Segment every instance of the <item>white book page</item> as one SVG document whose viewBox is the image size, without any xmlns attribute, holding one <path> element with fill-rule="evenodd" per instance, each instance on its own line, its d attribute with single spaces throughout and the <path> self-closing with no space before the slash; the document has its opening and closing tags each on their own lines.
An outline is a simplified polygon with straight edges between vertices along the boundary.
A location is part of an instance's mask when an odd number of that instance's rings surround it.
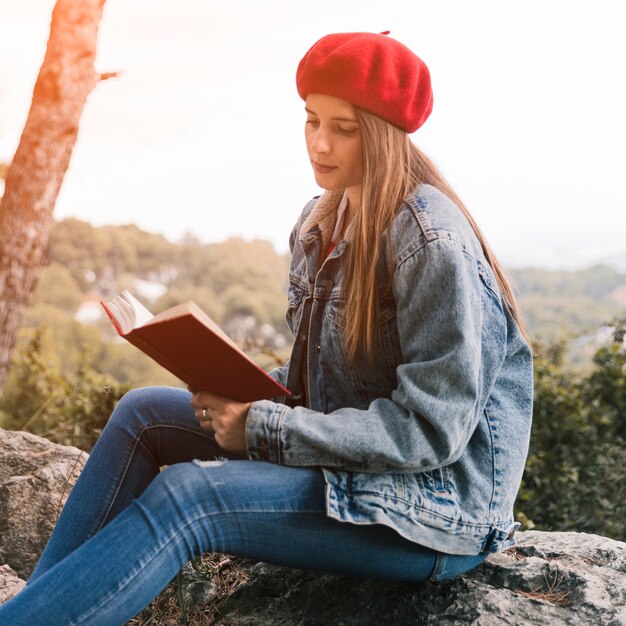
<svg viewBox="0 0 626 626">
<path fill-rule="evenodd" d="M 108 301 L 108 305 L 119 325 L 124 335 L 132 330 L 141 326 L 153 318 L 153 314 L 129 292 L 125 289 L 121 294 Z"/>
</svg>

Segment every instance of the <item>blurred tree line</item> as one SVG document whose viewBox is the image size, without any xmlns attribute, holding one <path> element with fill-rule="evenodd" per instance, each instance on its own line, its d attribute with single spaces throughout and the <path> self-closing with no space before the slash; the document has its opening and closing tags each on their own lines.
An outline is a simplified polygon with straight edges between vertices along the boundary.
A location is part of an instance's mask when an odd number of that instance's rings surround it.
<svg viewBox="0 0 626 626">
<path fill-rule="evenodd" d="M 262 350 L 270 344 L 268 332 L 287 335 L 284 319 L 288 270 L 288 257 L 276 254 L 269 242 L 232 239 L 216 244 L 203 244 L 189 235 L 177 244 L 129 225 L 97 228 L 73 218 L 56 223 L 50 235 L 47 267 L 29 303 L 10 375 L 0 405 L 0 426 L 33 431 L 58 442 L 91 449 L 117 400 L 132 386 L 180 383 L 132 346 L 118 339 L 107 319 L 88 326 L 73 319 L 77 309 L 86 298 L 109 296 L 132 285 L 136 277 L 164 284 L 168 291 L 148 307 L 155 312 L 192 298 L 232 335 L 261 366 L 268 369 L 289 355 L 290 343 L 278 350 Z M 586 531 L 626 539 L 626 371 L 624 275 L 605 266 L 575 272 L 551 272 L 540 270 L 517 270 L 513 272 L 531 334 L 544 340 L 536 342 L 534 421 L 528 463 L 516 505 L 516 516 L 528 528 Z M 586 369 L 574 368 L 569 360 L 570 338 L 582 332 L 591 332 L 614 317 L 612 342 L 595 344 Z"/>
<path fill-rule="evenodd" d="M 258 240 L 249 242 L 236 238 L 213 244 L 203 244 L 189 235 L 180 243 L 170 242 L 163 236 L 145 232 L 134 225 L 95 227 L 78 219 L 70 218 L 55 224 L 50 234 L 48 253 L 49 262 L 31 302 L 73 306 L 87 294 L 94 292 L 104 297 L 115 295 L 122 289 L 131 289 L 136 278 L 162 283 L 168 287 L 167 294 L 152 305 L 151 310 L 155 313 L 186 300 L 195 300 L 218 324 L 224 324 L 238 316 L 254 316 L 259 324 L 268 323 L 281 332 L 287 332 L 284 320 L 288 266 L 288 258 L 277 254 L 269 242 Z"/>
<path fill-rule="evenodd" d="M 592 333 L 602 324 L 626 311 L 626 275 L 606 265 L 598 265 L 576 271 L 553 271 L 535 268 L 515 269 L 509 271 L 519 298 L 519 304 L 523 312 L 529 328 L 533 336 L 545 342 L 555 342 L 566 336 L 571 338 L 582 333 Z"/>
<path fill-rule="evenodd" d="M 74 217 L 53 224 L 48 247 L 48 264 L 32 303 L 62 304 L 61 308 L 70 312 L 83 297 L 93 291 L 107 297 L 124 288 L 129 288 L 136 277 L 162 282 L 168 286 L 167 294 L 153 305 L 154 312 L 192 298 L 220 324 L 238 315 L 253 315 L 261 324 L 268 323 L 284 332 L 285 285 L 287 281 L 288 257 L 276 254 L 269 241 L 248 242 L 235 238 L 216 244 L 204 244 L 189 234 L 176 244 L 161 236 L 143 231 L 134 225 L 95 227 Z M 626 312 L 626 275 L 605 264 L 576 271 L 553 271 L 534 268 L 509 270 L 530 332 L 536 339 L 549 343 L 595 331 L 609 320 Z"/>
</svg>

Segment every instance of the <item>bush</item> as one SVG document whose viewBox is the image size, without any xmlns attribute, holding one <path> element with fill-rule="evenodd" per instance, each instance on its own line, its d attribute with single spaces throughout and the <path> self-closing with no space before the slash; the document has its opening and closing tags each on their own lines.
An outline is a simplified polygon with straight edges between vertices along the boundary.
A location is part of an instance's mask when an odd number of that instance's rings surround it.
<svg viewBox="0 0 626 626">
<path fill-rule="evenodd" d="M 625 434 L 626 406 L 626 349 L 624 345 L 624 320 L 616 322 L 613 342 L 596 353 L 593 370 L 587 376 L 575 375 L 563 365 L 564 343 L 539 348 L 535 364 L 535 386 L 534 417 L 529 456 L 516 506 L 518 519 L 527 526 L 549 530 L 572 530 L 596 533 L 623 540 L 626 536 L 626 459 Z"/>
<path fill-rule="evenodd" d="M 11 429 L 28 431 L 65 445 L 73 445 L 85 450 L 91 450 L 116 403 L 129 387 L 96 372 L 88 364 L 88 352 L 83 352 L 78 368 L 72 375 L 63 375 L 54 360 L 47 358 L 51 334 L 48 328 L 40 327 L 34 331 L 24 350 L 17 353 L 0 407 L 0 421 L 2 426 Z"/>
</svg>

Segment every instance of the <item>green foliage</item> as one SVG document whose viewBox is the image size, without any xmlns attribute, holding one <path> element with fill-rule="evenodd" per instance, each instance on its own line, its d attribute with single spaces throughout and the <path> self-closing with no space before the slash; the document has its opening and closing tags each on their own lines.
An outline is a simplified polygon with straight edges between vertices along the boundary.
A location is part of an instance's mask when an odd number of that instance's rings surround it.
<svg viewBox="0 0 626 626">
<path fill-rule="evenodd" d="M 51 336 L 49 328 L 41 327 L 33 332 L 23 351 L 18 352 L 11 372 L 12 384 L 8 384 L 0 405 L 0 426 L 7 428 L 29 431 L 65 445 L 73 445 L 88 450 L 92 448 L 115 404 L 129 388 L 108 377 L 96 373 L 88 366 L 88 355 L 84 352 L 77 370 L 70 376 L 62 375 L 55 362 L 46 356 L 50 352 Z"/>
<path fill-rule="evenodd" d="M 258 298 L 247 288 L 241 284 L 233 283 L 224 289 L 222 296 L 226 310 L 230 313 L 230 316 L 252 316 L 258 319 L 263 315 L 263 302 Z"/>
<path fill-rule="evenodd" d="M 623 342 L 625 324 L 617 321 L 614 342 L 596 352 L 593 370 L 586 376 L 573 374 L 564 364 L 565 343 L 539 348 L 535 363 L 535 386 L 534 419 L 529 456 L 517 503 L 518 519 L 527 525 L 550 530 L 576 530 L 601 534 L 620 539 L 626 538 L 626 348 Z"/>
<path fill-rule="evenodd" d="M 51 263 L 42 276 L 40 288 L 32 301 L 33 305 L 41 303 L 54 304 L 65 309 L 76 289 L 84 295 L 94 291 L 106 296 L 126 288 L 133 290 L 132 282 L 136 278 L 159 281 L 168 286 L 168 291 L 153 307 L 155 312 L 186 300 L 194 300 L 219 324 L 237 315 L 253 314 L 259 325 L 268 323 L 281 333 L 288 333 L 284 320 L 288 266 L 288 257 L 277 254 L 269 242 L 257 240 L 249 242 L 236 238 L 213 244 L 203 244 L 188 236 L 183 243 L 171 243 L 161 236 L 145 232 L 133 225 L 96 227 L 76 219 L 68 218 L 54 225 L 51 231 L 48 254 Z M 54 290 L 58 283 L 58 295 Z"/>
<path fill-rule="evenodd" d="M 179 386 L 183 383 L 133 346 L 116 341 L 114 342 L 100 342 L 96 350 L 91 353 L 89 365 L 98 374 L 114 376 L 116 380 L 129 387 L 152 386 L 156 385 Z"/>
<path fill-rule="evenodd" d="M 161 235 L 152 234 L 143 231 L 133 224 L 121 226 L 104 226 L 100 230 L 106 242 L 106 252 L 105 257 L 107 266 L 113 269 L 114 275 L 123 272 L 146 275 L 168 266 L 177 264 L 179 256 L 179 246 L 169 241 Z"/>
<path fill-rule="evenodd" d="M 510 272 L 520 293 L 536 293 L 560 295 L 583 295 L 598 298 L 604 297 L 617 287 L 624 284 L 624 276 L 611 267 L 604 265 L 597 265 L 592 267 L 575 271 L 555 271 L 533 268 L 511 270 Z"/>
<path fill-rule="evenodd" d="M 589 377 L 586 392 L 586 401 L 597 415 L 599 420 L 606 425 L 607 436 L 616 436 L 626 440 L 626 350 L 624 340 L 626 332 L 626 319 L 617 323 L 614 335 L 614 342 L 598 351 L 594 358 L 595 370 Z"/>
<path fill-rule="evenodd" d="M 225 317 L 225 308 L 223 303 L 211 287 L 203 286 L 194 286 L 190 285 L 186 287 L 179 287 L 175 286 L 168 289 L 167 293 L 158 300 L 151 309 L 156 313 L 187 301 L 192 300 L 217 323 L 221 324 Z"/>
<path fill-rule="evenodd" d="M 136 274 L 148 274 L 177 264 L 179 255 L 178 246 L 166 240 L 163 236 L 148 233 L 140 229 L 136 225 L 95 227 L 78 219 L 68 218 L 52 226 L 48 246 L 48 257 L 67 269 L 85 292 L 97 287 L 107 293 L 117 290 L 117 277 L 125 272 Z"/>
<path fill-rule="evenodd" d="M 106 242 L 102 232 L 87 223 L 73 218 L 69 218 L 60 223 L 55 223 L 50 230 L 48 246 L 48 257 L 64 267 L 70 272 L 77 283 L 85 291 L 89 290 L 95 277 L 104 273 L 105 264 L 104 259 L 106 252 Z M 88 278 L 93 274 L 93 279 Z"/>
<path fill-rule="evenodd" d="M 277 254 L 269 242 L 257 240 L 250 242 L 237 238 L 231 238 L 223 242 L 204 246 L 193 242 L 185 246 L 181 251 L 183 259 L 179 274 L 172 283 L 172 287 L 185 288 L 203 286 L 209 288 L 216 294 L 222 308 L 222 322 L 228 320 L 235 316 L 252 315 L 259 324 L 270 323 L 281 332 L 288 332 L 284 320 L 284 315 L 286 308 L 286 291 L 288 275 L 288 258 Z"/>
<path fill-rule="evenodd" d="M 554 342 L 568 334 L 572 337 L 577 333 L 594 331 L 619 311 L 618 307 L 595 299 L 589 296 L 579 295 L 575 296 L 552 294 L 530 293 L 521 296 L 519 304 L 524 312 L 525 320 L 533 335 L 544 341 Z"/>
<path fill-rule="evenodd" d="M 57 262 L 52 262 L 43 272 L 35 289 L 32 293 L 29 302 L 30 307 L 42 304 L 55 307 L 67 313 L 73 314 L 78 308 L 82 299 L 81 287 L 72 274 L 68 269 Z"/>
</svg>

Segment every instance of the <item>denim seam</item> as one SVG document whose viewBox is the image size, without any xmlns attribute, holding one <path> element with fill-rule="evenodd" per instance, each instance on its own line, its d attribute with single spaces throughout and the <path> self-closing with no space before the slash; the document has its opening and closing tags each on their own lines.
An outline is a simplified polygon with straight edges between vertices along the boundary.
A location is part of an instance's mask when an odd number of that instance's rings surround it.
<svg viewBox="0 0 626 626">
<path fill-rule="evenodd" d="M 445 573 L 445 569 L 447 564 L 447 555 L 437 552 L 435 559 L 435 563 L 433 569 L 427 579 L 431 581 L 438 581 L 441 576 Z"/>
<path fill-rule="evenodd" d="M 276 455 L 277 461 L 279 465 L 284 465 L 284 457 L 283 450 L 285 446 L 285 442 L 283 440 L 283 426 L 285 419 L 285 415 L 287 408 L 285 405 L 279 405 L 280 409 L 278 410 L 276 434 Z"/>
<path fill-rule="evenodd" d="M 463 244 L 455 237 L 449 236 L 452 234 L 446 233 L 447 236 L 439 235 L 416 246 L 415 249 L 405 249 L 403 258 L 398 257 L 395 271 L 400 270 L 402 266 L 408 261 L 424 250 L 427 246 L 441 242 L 446 243 L 451 243 L 459 247 L 464 256 L 468 257 L 472 262 L 477 263 L 477 260 Z"/>
<path fill-rule="evenodd" d="M 300 278 L 299 275 L 292 271 L 289 275 L 289 281 L 295 285 L 299 288 L 308 292 L 309 287 L 308 283 Z"/>
<path fill-rule="evenodd" d="M 495 500 L 496 484 L 495 474 L 496 472 L 495 446 L 494 435 L 492 429 L 492 421 L 490 417 L 486 408 L 485 408 L 483 412 L 488 422 L 488 431 L 490 440 L 491 448 L 491 453 L 492 471 L 491 473 L 493 477 L 491 494 L 489 502 L 488 510 L 491 515 Z"/>
<path fill-rule="evenodd" d="M 427 239 L 432 236 L 433 233 L 430 221 L 414 197 L 410 196 L 404 203 L 410 208 L 411 213 L 417 222 L 422 235 Z"/>
<path fill-rule="evenodd" d="M 120 476 L 113 481 L 112 488 L 107 496 L 104 500 L 105 505 L 99 515 L 97 516 L 87 534 L 86 539 L 92 537 L 97 531 L 101 529 L 109 513 L 118 494 L 127 472 L 138 443 L 138 437 L 129 449 L 125 459 L 120 468 Z"/>
</svg>

